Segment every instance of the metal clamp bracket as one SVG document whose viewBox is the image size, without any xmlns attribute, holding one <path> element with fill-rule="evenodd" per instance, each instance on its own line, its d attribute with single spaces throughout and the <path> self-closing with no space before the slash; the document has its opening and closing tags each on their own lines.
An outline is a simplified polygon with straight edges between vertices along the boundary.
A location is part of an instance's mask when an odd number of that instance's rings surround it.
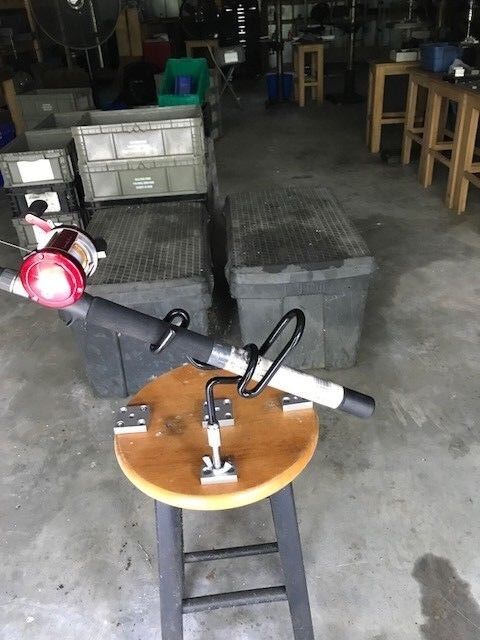
<svg viewBox="0 0 480 640">
<path fill-rule="evenodd" d="M 223 427 L 234 426 L 234 417 L 232 401 L 228 398 L 217 398 L 215 401 L 215 410 L 218 426 Z M 203 407 L 203 414 L 202 425 L 205 429 L 208 425 L 208 406 L 207 402 L 204 402 Z"/>
<path fill-rule="evenodd" d="M 114 430 L 114 435 L 141 433 L 146 432 L 150 415 L 150 408 L 146 405 L 137 405 L 133 406 L 121 406 L 115 417 Z"/>
<path fill-rule="evenodd" d="M 297 396 L 293 395 L 284 395 L 282 398 L 282 406 L 283 412 L 289 412 L 297 410 L 302 410 L 309 409 L 313 408 L 313 402 Z"/>
</svg>

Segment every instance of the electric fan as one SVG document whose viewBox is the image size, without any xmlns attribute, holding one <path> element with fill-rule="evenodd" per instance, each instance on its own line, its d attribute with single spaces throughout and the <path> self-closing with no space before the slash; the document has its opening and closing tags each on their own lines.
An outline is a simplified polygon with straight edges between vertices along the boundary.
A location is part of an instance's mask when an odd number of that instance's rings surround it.
<svg viewBox="0 0 480 640">
<path fill-rule="evenodd" d="M 52 40 L 68 49 L 77 49 L 82 50 L 97 49 L 99 58 L 100 66 L 103 67 L 103 58 L 101 46 L 114 32 L 121 8 L 120 0 L 30 0 L 33 15 L 41 30 Z"/>
<path fill-rule="evenodd" d="M 219 13 L 214 0 L 183 0 L 179 12 L 180 22 L 186 39 L 212 39 L 218 36 L 219 22 Z"/>
</svg>

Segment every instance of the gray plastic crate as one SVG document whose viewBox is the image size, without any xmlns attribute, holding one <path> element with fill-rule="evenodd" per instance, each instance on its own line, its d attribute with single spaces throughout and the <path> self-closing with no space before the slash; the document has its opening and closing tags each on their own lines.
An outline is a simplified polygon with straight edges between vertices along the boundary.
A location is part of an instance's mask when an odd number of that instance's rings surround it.
<svg viewBox="0 0 480 640">
<path fill-rule="evenodd" d="M 38 123 L 32 130 L 55 129 L 62 129 L 71 133 L 71 127 L 80 124 L 85 115 L 89 113 L 88 111 L 72 111 L 74 112 L 58 113 L 52 113 Z"/>
<path fill-rule="evenodd" d="M 82 164 L 101 161 L 168 158 L 190 158 L 192 162 L 202 161 L 204 154 L 203 120 L 200 107 L 194 106 L 165 107 L 152 107 L 140 109 L 109 111 L 92 111 L 85 116 L 80 126 L 73 127 L 72 131 L 79 160 Z"/>
<path fill-rule="evenodd" d="M 107 258 L 102 261 L 87 288 L 87 292 L 162 318 L 173 308 L 184 307 L 191 316 L 191 328 L 201 333 L 208 333 L 207 311 L 211 305 L 212 278 L 206 232 L 204 207 L 200 203 L 176 202 L 121 206 L 104 210 L 95 214 L 87 229 L 93 237 L 103 237 L 107 242 Z M 183 363 L 184 359 L 173 344 L 156 357 L 143 342 L 76 321 L 71 326 L 84 361 L 86 374 L 95 395 L 102 397 L 124 397 L 137 391 L 149 380 Z"/>
<path fill-rule="evenodd" d="M 226 273 L 232 296 L 237 299 L 242 341 L 261 344 L 278 320 L 290 309 L 297 307 L 303 310 L 306 316 L 306 328 L 302 339 L 289 357 L 288 364 L 300 369 L 321 368 L 345 368 L 355 364 L 369 282 L 374 269 L 374 262 L 364 242 L 330 191 L 323 188 L 280 188 L 273 191 L 239 193 L 226 198 L 226 211 L 228 258 Z"/>
<path fill-rule="evenodd" d="M 29 185 L 65 182 L 70 182 L 74 180 L 74 162 L 75 152 L 70 132 L 51 130 L 43 130 L 41 131 L 28 131 L 17 137 L 10 143 L 0 150 L 0 170 L 3 176 L 5 187 Z"/>
<path fill-rule="evenodd" d="M 194 163 L 191 158 L 164 158 L 137 161 L 125 161 L 121 160 L 102 163 L 97 162 L 80 165 L 79 170 L 87 202 L 128 199 L 135 198 L 187 195 L 207 193 L 207 176 L 205 159 Z"/>
<path fill-rule="evenodd" d="M 17 94 L 17 99 L 23 112 L 24 120 L 28 128 L 33 128 L 49 114 L 76 111 L 86 110 L 95 108 L 91 88 L 87 87 L 80 87 L 76 88 L 54 89 L 38 89 L 22 94 Z"/>
<path fill-rule="evenodd" d="M 210 110 L 210 137 L 214 140 L 218 139 L 223 134 L 222 123 L 221 105 L 220 94 L 220 77 L 215 68 L 210 71 L 210 86 L 206 94 L 206 101 Z"/>
<path fill-rule="evenodd" d="M 33 226 L 27 223 L 23 217 L 12 217 L 12 223 L 18 238 L 18 244 L 22 247 L 31 250 L 35 250 L 37 247 Z M 85 228 L 85 221 L 83 215 L 80 211 L 75 212 L 59 213 L 51 213 L 45 214 L 45 218 L 59 224 L 70 225 L 76 226 L 81 228 Z M 22 251 L 22 256 L 26 255 Z"/>
<path fill-rule="evenodd" d="M 29 211 L 29 206 L 36 200 L 44 200 L 47 204 L 46 215 L 73 212 L 77 212 L 82 208 L 83 202 L 83 192 L 78 181 L 70 183 L 62 183 L 19 187 L 7 188 L 5 192 L 9 200 L 13 217 L 24 217 Z"/>
</svg>

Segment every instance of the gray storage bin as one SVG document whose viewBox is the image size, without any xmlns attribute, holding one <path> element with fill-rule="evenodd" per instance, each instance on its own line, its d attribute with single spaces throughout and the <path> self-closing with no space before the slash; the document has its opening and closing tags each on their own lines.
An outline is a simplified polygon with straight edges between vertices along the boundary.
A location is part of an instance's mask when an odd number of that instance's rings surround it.
<svg viewBox="0 0 480 640">
<path fill-rule="evenodd" d="M 226 198 L 226 213 L 228 257 L 226 272 L 232 296 L 237 299 L 242 342 L 261 344 L 273 327 L 288 310 L 297 307 L 304 311 L 306 318 L 305 332 L 300 342 L 288 358 L 288 364 L 299 369 L 322 368 L 345 368 L 355 364 L 369 282 L 374 269 L 374 261 L 369 253 L 366 245 L 328 188 L 281 188 L 271 191 L 239 193 Z"/>
<path fill-rule="evenodd" d="M 86 110 L 95 108 L 91 88 L 87 87 L 80 87 L 76 88 L 54 89 L 39 89 L 16 95 L 21 108 L 27 128 L 33 128 L 47 116 L 52 113 L 57 113 Z"/>
<path fill-rule="evenodd" d="M 202 333 L 208 333 L 207 311 L 211 305 L 212 280 L 206 231 L 204 206 L 200 203 L 177 202 L 121 206 L 103 210 L 96 213 L 86 230 L 94 237 L 103 237 L 107 242 L 107 257 L 100 262 L 98 269 L 89 282 L 87 292 L 162 318 L 173 308 L 183 307 L 190 315 L 192 329 Z M 184 359 L 172 344 L 160 355 L 153 355 L 145 343 L 77 321 L 71 325 L 84 360 L 86 375 L 96 396 L 103 397 L 123 397 L 136 392 L 149 380 L 183 363 Z"/>
<path fill-rule="evenodd" d="M 207 192 L 207 178 L 205 158 L 200 161 L 193 162 L 191 158 L 164 158 L 137 161 L 125 161 L 121 160 L 102 163 L 97 162 L 80 165 L 79 170 L 85 194 L 85 200 L 89 202 L 151 197 L 187 195 Z"/>
<path fill-rule="evenodd" d="M 78 181 L 70 183 L 63 183 L 29 186 L 15 187 L 4 190 L 10 202 L 13 217 L 24 217 L 29 211 L 30 205 L 36 200 L 44 200 L 47 204 L 45 215 L 73 212 L 77 212 L 82 208 L 83 202 L 83 192 Z"/>
<path fill-rule="evenodd" d="M 220 93 L 220 75 L 216 69 L 212 69 L 210 72 L 210 86 L 206 93 L 206 102 L 210 111 L 210 137 L 214 140 L 218 139 L 223 134 L 222 123 L 222 119 Z"/>
<path fill-rule="evenodd" d="M 127 110 L 105 111 L 92 111 L 85 116 L 80 126 L 73 127 L 72 131 L 80 163 L 101 162 L 115 160 L 171 158 L 190 158 L 191 163 L 203 161 L 204 155 L 203 123 L 200 106 L 179 106 L 165 108 L 155 107 Z"/>
<path fill-rule="evenodd" d="M 85 115 L 89 113 L 88 111 L 72 111 L 74 112 L 58 113 L 52 113 L 38 123 L 32 130 L 55 129 L 63 129 L 71 133 L 71 127 L 80 124 Z"/>
<path fill-rule="evenodd" d="M 69 132 L 52 130 L 43 130 L 41 131 L 28 131 L 18 136 L 10 143 L 0 150 L 0 169 L 6 187 L 66 182 L 72 182 L 75 176 L 72 159 L 75 155 L 72 137 Z"/>
</svg>

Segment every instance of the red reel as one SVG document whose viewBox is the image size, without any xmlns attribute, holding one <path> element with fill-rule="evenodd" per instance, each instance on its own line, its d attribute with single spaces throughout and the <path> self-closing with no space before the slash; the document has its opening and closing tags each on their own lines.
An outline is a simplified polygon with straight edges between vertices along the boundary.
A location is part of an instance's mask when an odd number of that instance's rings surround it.
<svg viewBox="0 0 480 640">
<path fill-rule="evenodd" d="M 59 249 L 48 247 L 30 254 L 26 257 L 20 268 L 20 277 L 22 284 L 30 298 L 44 306 L 55 308 L 63 308 L 72 304 L 78 300 L 84 292 L 86 284 L 86 275 L 79 262 L 71 255 Z"/>
<path fill-rule="evenodd" d="M 74 227 L 60 227 L 48 228 L 44 232 L 50 234 L 46 245 L 28 255 L 22 263 L 19 274 L 21 282 L 28 296 L 36 302 L 44 306 L 54 308 L 64 308 L 76 302 L 83 295 L 86 285 L 87 277 L 95 271 L 98 261 L 99 254 L 92 240 L 86 233 Z"/>
</svg>

